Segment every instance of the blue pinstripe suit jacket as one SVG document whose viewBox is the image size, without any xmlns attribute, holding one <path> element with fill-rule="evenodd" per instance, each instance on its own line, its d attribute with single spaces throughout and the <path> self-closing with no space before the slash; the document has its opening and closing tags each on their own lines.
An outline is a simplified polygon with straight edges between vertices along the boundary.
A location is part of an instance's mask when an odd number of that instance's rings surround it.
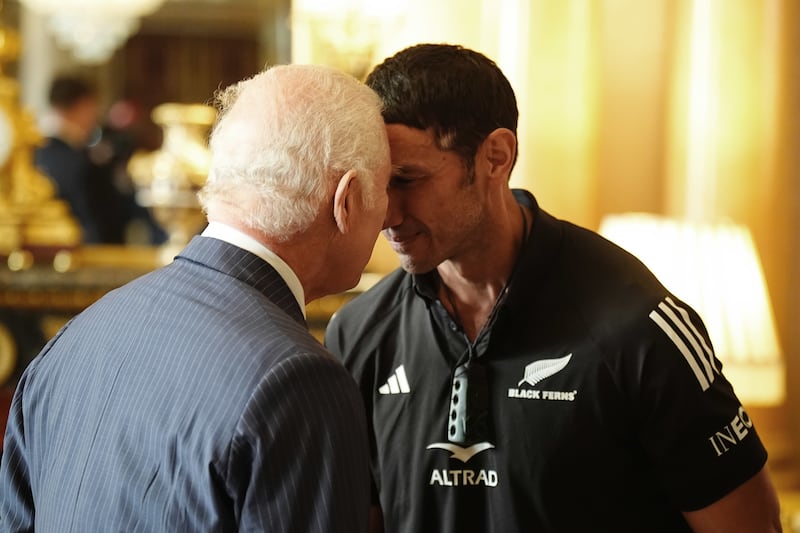
<svg viewBox="0 0 800 533">
<path fill-rule="evenodd" d="M 288 287 L 272 267 L 253 254 L 215 239 L 196 236 L 173 263 L 111 292 L 66 325 L 27 368 L 14 396 L 0 469 L 0 531 L 90 532 L 187 531 L 363 532 L 367 527 L 369 499 L 368 449 L 363 406 L 354 381 L 308 332 L 302 313 Z"/>
</svg>

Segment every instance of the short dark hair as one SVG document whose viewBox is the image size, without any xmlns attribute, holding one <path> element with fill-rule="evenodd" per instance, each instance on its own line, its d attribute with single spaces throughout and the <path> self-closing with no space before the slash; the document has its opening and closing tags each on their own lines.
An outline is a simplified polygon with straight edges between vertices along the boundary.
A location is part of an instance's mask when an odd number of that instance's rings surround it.
<svg viewBox="0 0 800 533">
<path fill-rule="evenodd" d="M 57 109 L 67 109 L 73 106 L 80 101 L 89 98 L 94 98 L 97 94 L 93 85 L 83 79 L 73 76 L 64 75 L 56 77 L 51 83 L 49 94 L 49 102 L 51 106 Z"/>
<path fill-rule="evenodd" d="M 490 59 L 477 52 L 458 45 L 436 44 L 419 44 L 407 48 L 384 60 L 366 77 L 366 84 L 379 94 L 384 104 L 383 117 L 386 124 L 400 124 L 423 130 L 431 129 L 438 147 L 443 150 L 452 150 L 462 157 L 469 170 L 473 170 L 474 158 L 480 145 L 493 130 L 506 127 L 516 135 L 518 119 L 518 110 L 513 88 L 498 66 Z"/>
</svg>

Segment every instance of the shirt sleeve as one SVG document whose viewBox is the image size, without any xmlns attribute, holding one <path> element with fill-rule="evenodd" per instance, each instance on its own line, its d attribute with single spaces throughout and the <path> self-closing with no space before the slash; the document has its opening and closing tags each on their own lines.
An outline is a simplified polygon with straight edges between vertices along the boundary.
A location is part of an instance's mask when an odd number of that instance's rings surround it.
<svg viewBox="0 0 800 533">
<path fill-rule="evenodd" d="M 283 531 L 302 532 L 323 531 L 335 533 L 367 532 L 370 495 L 369 461 L 364 410 L 355 383 L 340 364 L 332 357 L 319 354 L 299 354 L 281 363 L 266 376 L 249 402 L 234 435 L 226 478 L 238 513 L 241 531 Z"/>
<path fill-rule="evenodd" d="M 649 314 L 643 338 L 647 339 L 638 349 L 638 357 L 632 358 L 636 363 L 631 373 L 635 380 L 636 412 L 642 445 L 655 466 L 656 472 L 680 509 L 686 511 L 700 509 L 720 499 L 756 474 L 765 464 L 767 455 L 752 421 L 724 375 L 721 362 L 716 359 L 711 341 L 699 316 L 687 305 L 672 297 L 667 297 Z"/>
</svg>

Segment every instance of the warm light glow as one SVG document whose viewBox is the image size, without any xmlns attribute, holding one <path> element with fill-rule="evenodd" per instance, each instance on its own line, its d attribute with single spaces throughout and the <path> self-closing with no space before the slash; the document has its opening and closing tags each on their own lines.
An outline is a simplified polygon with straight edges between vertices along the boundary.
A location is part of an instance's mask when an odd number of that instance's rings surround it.
<svg viewBox="0 0 800 533">
<path fill-rule="evenodd" d="M 521 151 L 529 157 L 530 164 L 523 185 L 536 193 L 537 199 L 561 216 L 582 225 L 596 225 L 593 174 L 597 147 L 597 102 L 595 98 L 598 80 L 596 73 L 596 55 L 593 50 L 594 28 L 594 13 L 592 3 L 581 0 L 554 0 L 529 4 L 531 21 L 528 48 L 524 51 L 530 64 L 529 81 L 524 94 L 528 107 L 521 117 L 534 127 L 528 132 L 529 139 L 521 139 Z"/>
<path fill-rule="evenodd" d="M 71 50 L 77 59 L 86 63 L 98 63 L 108 60 L 115 50 L 132 34 L 138 30 L 139 18 L 156 10 L 165 0 L 20 0 L 26 7 L 46 17 L 51 30 L 59 44 Z"/>
<path fill-rule="evenodd" d="M 717 358 L 723 362 L 725 376 L 730 380 L 741 400 L 748 405 L 772 405 L 780 403 L 785 398 L 785 371 L 777 338 L 773 313 L 762 269 L 750 232 L 745 227 L 729 223 L 705 224 L 678 221 L 647 214 L 627 214 L 606 217 L 600 229 L 601 233 L 642 260 L 670 291 L 696 309 L 706 324 Z"/>
<path fill-rule="evenodd" d="M 372 0 L 295 0 L 294 5 L 299 12 L 324 16 L 330 18 L 335 18 L 347 14 L 358 13 L 367 19 L 380 20 L 397 16 L 401 11 L 402 7 L 400 2 L 376 2 Z"/>
<path fill-rule="evenodd" d="M 292 3 L 293 37 L 294 46 L 300 46 L 307 50 L 306 55 L 311 56 L 312 61 L 330 65 L 344 70 L 359 78 L 363 78 L 372 65 L 374 53 L 382 35 L 399 16 L 402 8 L 402 2 L 376 2 L 368 0 L 298 0 Z"/>
<path fill-rule="evenodd" d="M 727 216 L 746 223 L 758 233 L 759 228 L 753 226 L 759 201 L 768 195 L 772 170 L 770 159 L 774 149 L 779 86 L 776 76 L 781 65 L 776 56 L 779 27 L 779 2 L 772 0 L 753 2 L 730 2 L 723 0 L 698 0 L 690 2 L 676 2 L 673 9 L 677 21 L 674 52 L 670 54 L 673 64 L 669 75 L 668 142 L 665 214 L 694 221 L 711 221 Z"/>
<path fill-rule="evenodd" d="M 717 175 L 713 166 L 715 125 L 712 92 L 713 71 L 712 52 L 713 47 L 712 4 L 711 0 L 695 0 L 692 5 L 691 42 L 689 85 L 687 148 L 686 214 L 690 220 L 700 220 L 709 210 L 705 202 L 713 200 L 715 194 L 713 187 Z"/>
</svg>

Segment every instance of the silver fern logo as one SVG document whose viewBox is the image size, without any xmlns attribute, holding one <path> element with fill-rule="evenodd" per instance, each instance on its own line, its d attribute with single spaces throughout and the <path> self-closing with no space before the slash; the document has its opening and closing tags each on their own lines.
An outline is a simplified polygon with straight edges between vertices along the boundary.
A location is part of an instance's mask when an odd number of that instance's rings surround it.
<svg viewBox="0 0 800 533">
<path fill-rule="evenodd" d="M 524 378 L 518 384 L 520 387 L 523 383 L 527 383 L 531 386 L 535 386 L 540 381 L 557 373 L 567 366 L 573 354 L 571 353 L 563 357 L 556 359 L 550 359 L 540 360 L 530 364 L 525 367 Z"/>
<path fill-rule="evenodd" d="M 508 397 L 517 399 L 538 400 L 575 401 L 577 394 L 577 390 L 565 391 L 557 391 L 534 389 L 527 388 L 523 389 L 519 388 L 524 384 L 534 387 L 542 381 L 561 371 L 568 365 L 572 358 L 573 354 L 571 353 L 567 355 L 559 358 L 539 360 L 529 364 L 525 367 L 523 379 L 518 383 L 517 388 L 508 388 Z"/>
</svg>

